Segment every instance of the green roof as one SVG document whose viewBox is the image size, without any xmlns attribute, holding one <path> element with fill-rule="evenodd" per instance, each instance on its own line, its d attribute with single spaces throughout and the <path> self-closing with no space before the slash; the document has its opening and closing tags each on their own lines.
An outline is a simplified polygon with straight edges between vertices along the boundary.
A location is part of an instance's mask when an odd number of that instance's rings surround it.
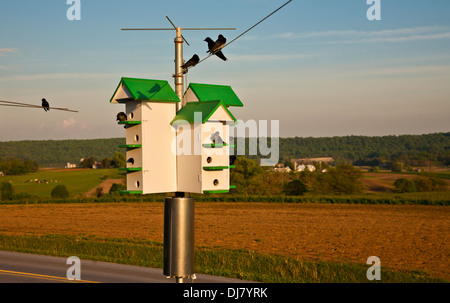
<svg viewBox="0 0 450 303">
<path fill-rule="evenodd" d="M 203 101 L 220 100 L 227 106 L 235 106 L 242 107 L 243 103 L 239 99 L 230 86 L 218 85 L 204 84 L 194 83 L 190 83 L 187 89 L 191 88 L 194 93 L 197 97 L 199 101 Z"/>
<path fill-rule="evenodd" d="M 214 101 L 194 102 L 189 102 L 183 107 L 180 110 L 172 121 L 171 124 L 181 123 L 185 121 L 191 123 L 198 122 L 194 120 L 195 116 L 195 113 L 201 113 L 202 121 L 200 122 L 204 123 L 209 120 L 213 113 L 221 106 L 223 107 L 225 111 L 229 114 L 232 120 L 237 121 L 222 101 L 218 100 Z"/>
<path fill-rule="evenodd" d="M 120 82 L 115 91 L 109 102 L 112 102 L 119 88 L 123 85 L 128 91 L 132 96 L 133 100 L 149 101 L 160 102 L 180 102 L 180 100 L 176 94 L 167 81 L 163 80 L 140 79 L 134 78 L 130 78 L 122 77 Z M 123 99 L 121 100 L 115 100 L 115 102 L 125 102 L 131 99 L 124 99 Z"/>
</svg>

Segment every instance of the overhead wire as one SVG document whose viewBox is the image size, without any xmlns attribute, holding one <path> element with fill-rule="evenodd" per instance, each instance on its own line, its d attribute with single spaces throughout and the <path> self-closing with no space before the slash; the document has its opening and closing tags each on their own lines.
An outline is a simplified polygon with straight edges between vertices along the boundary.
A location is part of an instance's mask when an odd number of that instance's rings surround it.
<svg viewBox="0 0 450 303">
<path fill-rule="evenodd" d="M 229 45 L 241 37 L 248 32 L 261 23 L 274 14 L 282 8 L 292 1 L 293 0 L 290 0 L 288 1 L 274 11 L 262 19 L 254 25 L 245 31 L 229 42 L 224 45 L 224 47 L 222 47 L 222 49 Z M 213 53 L 203 59 L 198 62 L 197 65 L 204 61 L 215 54 Z"/>
<path fill-rule="evenodd" d="M 0 100 L 0 106 L 20 107 L 37 108 L 44 108 L 41 106 L 32 104 L 17 102 L 10 101 Z M 65 111 L 78 113 L 78 111 L 69 109 L 67 108 L 49 107 L 48 107 L 49 109 Z"/>
</svg>

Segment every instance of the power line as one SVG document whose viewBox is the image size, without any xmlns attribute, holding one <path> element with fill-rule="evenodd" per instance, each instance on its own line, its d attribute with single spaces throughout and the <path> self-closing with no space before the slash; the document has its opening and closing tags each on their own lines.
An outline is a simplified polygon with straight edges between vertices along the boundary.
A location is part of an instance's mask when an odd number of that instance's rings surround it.
<svg viewBox="0 0 450 303">
<path fill-rule="evenodd" d="M 268 15 L 251 27 L 235 38 L 226 44 L 225 45 L 222 49 L 229 45 L 245 34 L 258 25 L 271 16 L 285 6 L 293 0 L 290 0 L 288 1 L 277 9 Z M 210 57 L 214 55 L 215 54 L 210 54 L 205 58 L 200 61 L 199 62 L 197 65 Z"/>
<path fill-rule="evenodd" d="M 0 106 L 20 107 L 34 108 L 38 108 L 42 109 L 44 107 L 36 105 L 32 104 L 16 102 L 1 100 L 0 99 Z M 78 111 L 72 110 L 67 108 L 49 107 L 49 109 L 59 110 L 63 111 L 74 112 L 78 113 Z M 1 103 L 3 103 L 5 104 L 1 104 Z"/>
<path fill-rule="evenodd" d="M 277 9 L 270 14 L 268 15 L 257 23 L 241 34 L 225 45 L 224 47 L 230 44 L 245 34 L 258 25 L 271 16 L 279 10 L 285 6 L 293 0 L 290 0 L 288 1 Z"/>
</svg>

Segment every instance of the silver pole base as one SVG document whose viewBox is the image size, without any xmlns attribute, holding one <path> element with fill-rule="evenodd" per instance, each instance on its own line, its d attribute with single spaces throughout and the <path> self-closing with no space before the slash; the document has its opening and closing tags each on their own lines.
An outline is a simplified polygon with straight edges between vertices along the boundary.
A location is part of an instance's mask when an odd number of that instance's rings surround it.
<svg viewBox="0 0 450 303">
<path fill-rule="evenodd" d="M 185 279 L 194 275 L 194 198 L 182 197 L 165 198 L 164 211 L 164 275 L 176 278 L 177 283 L 183 283 Z"/>
</svg>

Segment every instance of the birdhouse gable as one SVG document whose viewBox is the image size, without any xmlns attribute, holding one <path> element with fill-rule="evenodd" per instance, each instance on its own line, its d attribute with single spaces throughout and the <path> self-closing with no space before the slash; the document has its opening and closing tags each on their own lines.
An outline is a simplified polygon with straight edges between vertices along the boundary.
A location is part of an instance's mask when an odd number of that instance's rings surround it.
<svg viewBox="0 0 450 303">
<path fill-rule="evenodd" d="M 110 101 L 112 103 L 125 103 L 132 100 L 159 102 L 180 102 L 180 100 L 167 81 L 163 80 L 140 79 L 136 78 L 129 78 L 123 77 L 117 87 Z"/>
<path fill-rule="evenodd" d="M 221 100 L 225 106 L 236 106 L 241 107 L 244 105 L 237 96 L 230 86 L 220 85 L 203 84 L 195 83 L 190 83 L 184 97 L 187 103 L 192 102 L 198 101 L 202 102 L 214 100 Z"/>
<path fill-rule="evenodd" d="M 192 124 L 201 122 L 203 124 L 209 121 L 220 121 L 224 122 L 229 121 L 237 121 L 222 101 L 218 100 L 219 101 L 192 102 L 187 103 L 177 114 L 171 123 L 173 125 L 182 124 L 187 122 Z M 197 121 L 195 120 L 200 119 Z"/>
</svg>

